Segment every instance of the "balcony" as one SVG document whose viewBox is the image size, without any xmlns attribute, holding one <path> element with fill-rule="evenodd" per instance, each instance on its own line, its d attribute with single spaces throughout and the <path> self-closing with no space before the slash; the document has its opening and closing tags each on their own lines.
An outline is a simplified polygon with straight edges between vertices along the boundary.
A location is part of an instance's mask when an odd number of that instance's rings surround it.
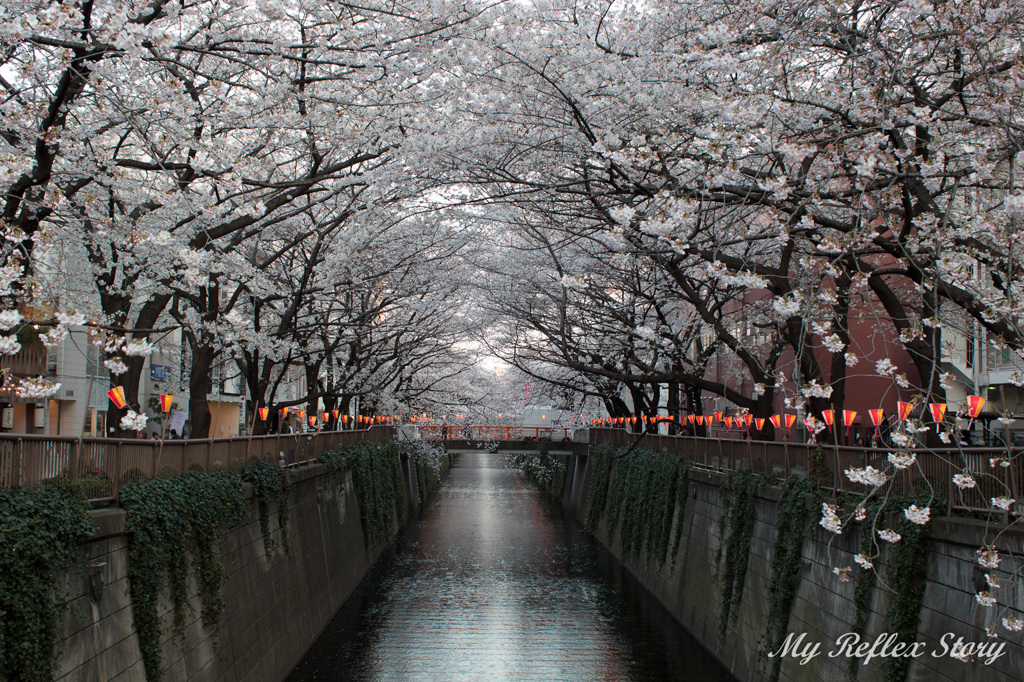
<svg viewBox="0 0 1024 682">
<path fill-rule="evenodd" d="M 47 368 L 47 350 L 37 336 L 33 336 L 30 341 L 22 344 L 22 348 L 16 355 L 0 357 L 0 366 L 10 371 L 13 375 L 23 377 L 45 375 Z"/>
</svg>

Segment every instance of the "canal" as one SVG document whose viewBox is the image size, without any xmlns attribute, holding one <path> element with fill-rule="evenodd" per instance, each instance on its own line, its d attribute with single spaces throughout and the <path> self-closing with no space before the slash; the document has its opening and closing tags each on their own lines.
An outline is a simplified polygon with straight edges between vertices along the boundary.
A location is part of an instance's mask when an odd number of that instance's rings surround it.
<svg viewBox="0 0 1024 682">
<path fill-rule="evenodd" d="M 355 680 L 634 680 L 726 681 L 733 678 L 605 551 L 519 474 L 505 467 L 502 455 L 475 452 L 460 455 L 447 481 L 419 521 L 406 528 L 337 613 L 289 677 L 288 682 Z"/>
</svg>

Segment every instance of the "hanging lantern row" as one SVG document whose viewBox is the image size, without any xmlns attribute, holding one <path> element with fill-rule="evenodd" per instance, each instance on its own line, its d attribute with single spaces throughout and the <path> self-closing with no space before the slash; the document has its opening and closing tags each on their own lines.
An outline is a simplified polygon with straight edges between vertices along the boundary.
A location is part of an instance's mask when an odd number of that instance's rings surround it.
<svg viewBox="0 0 1024 682">
<path fill-rule="evenodd" d="M 749 428 L 753 421 L 758 431 L 762 430 L 766 422 L 765 418 L 754 418 L 749 414 L 733 416 L 725 415 L 723 411 L 716 411 L 711 415 L 686 415 L 685 420 L 692 424 L 709 427 L 714 426 L 716 422 L 723 422 L 726 428 L 741 427 Z M 674 421 L 672 417 L 661 416 L 649 417 L 645 415 L 641 417 L 607 417 L 592 419 L 591 424 L 595 426 L 620 426 Z M 972 395 L 967 398 L 967 415 L 972 423 L 980 414 L 986 400 L 982 396 Z M 776 429 L 784 427 L 789 431 L 798 417 L 794 414 L 779 413 L 773 415 L 767 419 Z M 929 403 L 928 408 L 936 427 L 943 421 L 948 407 L 947 403 Z M 908 420 L 915 404 L 911 402 L 897 401 L 897 414 L 900 421 Z M 842 423 L 848 436 L 850 427 L 854 425 L 858 412 L 853 410 L 842 410 Z M 876 436 L 884 417 L 884 408 L 867 410 L 872 423 L 876 429 Z M 833 429 L 837 426 L 835 409 L 826 409 L 821 412 L 821 418 L 826 426 Z M 804 419 L 804 426 L 813 432 L 817 422 L 815 417 L 811 416 Z"/>
</svg>

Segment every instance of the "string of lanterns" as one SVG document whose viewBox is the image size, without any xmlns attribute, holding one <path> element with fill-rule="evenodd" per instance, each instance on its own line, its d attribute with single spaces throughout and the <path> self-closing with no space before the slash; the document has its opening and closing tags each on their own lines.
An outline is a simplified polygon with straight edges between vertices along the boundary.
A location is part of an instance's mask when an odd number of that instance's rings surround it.
<svg viewBox="0 0 1024 682">
<path fill-rule="evenodd" d="M 670 416 L 614 417 L 606 417 L 591 419 L 591 426 L 629 426 L 641 424 L 680 423 L 687 422 L 692 425 L 711 427 L 720 421 L 726 429 L 739 428 L 749 428 L 752 422 L 758 431 L 762 430 L 767 420 L 777 429 L 786 428 L 788 432 L 796 422 L 797 414 L 778 413 L 766 418 L 754 418 L 749 413 L 735 416 L 725 415 L 723 411 L 716 411 L 709 415 L 687 415 L 677 420 Z M 965 413 L 972 423 L 980 414 L 986 402 L 985 398 L 971 394 L 967 399 Z M 929 403 L 927 407 L 937 430 L 944 419 L 948 408 L 948 403 Z M 898 421 L 908 421 L 914 408 L 914 402 L 897 401 L 897 413 Z M 859 413 L 853 410 L 842 410 L 841 423 L 845 428 L 847 437 Z M 877 435 L 885 417 L 885 410 L 881 408 L 868 410 L 868 414 L 875 429 Z M 827 409 L 820 412 L 822 422 L 833 431 L 837 426 L 835 409 Z M 813 431 L 817 428 L 818 420 L 813 415 L 804 418 L 804 424 L 809 431 Z"/>
</svg>

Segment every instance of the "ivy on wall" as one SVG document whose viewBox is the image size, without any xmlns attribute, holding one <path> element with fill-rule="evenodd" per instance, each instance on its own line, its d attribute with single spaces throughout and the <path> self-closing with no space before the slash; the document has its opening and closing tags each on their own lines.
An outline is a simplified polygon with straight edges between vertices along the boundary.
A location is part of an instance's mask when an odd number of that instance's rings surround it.
<svg viewBox="0 0 1024 682">
<path fill-rule="evenodd" d="M 134 620 L 147 679 L 151 682 L 158 682 L 162 676 L 160 645 L 161 629 L 157 606 L 159 593 L 168 590 L 172 607 L 172 630 L 178 637 L 183 636 L 189 610 L 189 569 L 194 575 L 201 603 L 201 622 L 208 627 L 216 627 L 223 609 L 222 591 L 223 571 L 219 550 L 220 537 L 223 531 L 241 522 L 244 518 L 245 504 L 241 475 L 232 472 L 217 471 L 208 473 L 187 473 L 173 478 L 145 480 L 123 485 L 120 494 L 120 502 L 125 511 L 129 558 L 128 573 Z"/>
<path fill-rule="evenodd" d="M 291 486 L 287 468 L 264 461 L 254 461 L 247 464 L 241 471 L 241 479 L 252 486 L 254 497 L 257 503 L 259 520 L 265 550 L 268 555 L 273 551 L 274 544 L 270 528 L 270 505 L 276 503 L 278 512 L 277 516 L 278 526 L 281 532 L 281 542 L 286 554 L 289 554 L 288 523 L 290 512 L 289 497 Z"/>
<path fill-rule="evenodd" d="M 417 488 L 421 504 L 426 503 L 438 488 L 449 472 L 451 464 L 451 456 L 445 453 L 438 456 L 436 467 L 432 460 L 412 457 L 414 464 L 417 480 Z"/>
<path fill-rule="evenodd" d="M 63 489 L 26 490 L 20 489 L 0 489 L 0 679 L 22 682 L 44 682 L 53 679 L 58 638 L 58 627 L 66 606 L 66 596 L 57 585 L 58 573 L 72 564 L 77 556 L 79 537 L 93 532 L 92 522 L 87 513 L 84 498 Z"/>
<path fill-rule="evenodd" d="M 590 454 L 594 461 L 586 517 L 586 528 L 595 532 L 605 517 L 612 532 L 618 526 L 624 558 L 654 561 L 661 565 L 676 556 L 681 542 L 689 483 L 688 472 L 692 465 L 675 454 L 637 449 L 624 456 L 623 451 L 600 445 Z"/>
<path fill-rule="evenodd" d="M 895 633 L 898 642 L 913 644 L 916 640 L 927 577 L 929 525 L 918 525 L 911 522 L 900 512 L 911 505 L 941 507 L 945 504 L 944 500 L 933 498 L 930 493 L 923 492 L 910 495 L 893 497 L 884 500 L 872 499 L 865 505 L 866 517 L 861 523 L 861 552 L 870 557 L 875 542 L 873 529 L 883 527 L 886 517 L 892 514 L 896 521 L 895 530 L 901 537 L 900 542 L 887 545 L 886 565 L 886 582 L 894 589 L 886 616 L 886 632 Z M 858 573 L 854 590 L 855 615 L 852 632 L 865 635 L 872 598 L 877 581 L 875 571 L 862 569 Z M 902 682 L 906 679 L 909 659 L 905 657 L 891 657 L 884 660 L 883 669 L 886 682 Z M 859 658 L 852 657 L 848 670 L 852 678 L 859 668 Z"/>
<path fill-rule="evenodd" d="M 754 494 L 756 486 L 753 474 L 746 470 L 735 470 L 730 472 L 724 493 L 726 502 L 726 507 L 721 525 L 725 540 L 724 551 L 725 566 L 723 570 L 722 603 L 720 618 L 720 632 L 724 636 L 731 616 L 734 623 L 738 617 L 739 607 L 742 598 L 749 559 L 749 551 L 754 522 Z"/>
<path fill-rule="evenodd" d="M 801 578 L 801 572 L 806 563 L 802 559 L 802 551 L 809 514 L 807 500 L 812 488 L 808 482 L 794 475 L 789 477 L 782 486 L 782 492 L 777 504 L 776 537 L 772 550 L 768 622 L 759 652 L 759 657 L 780 649 L 786 637 L 793 603 Z M 771 682 L 779 679 L 782 657 L 773 657 L 772 667 L 769 678 Z"/>
<path fill-rule="evenodd" d="M 396 518 L 402 513 L 404 501 L 401 468 L 398 448 L 395 443 L 381 444 L 365 442 L 339 451 L 327 451 L 317 460 L 326 466 L 329 474 L 336 479 L 347 469 L 351 469 L 360 510 L 363 533 L 367 548 L 371 549 L 379 546 L 388 540 L 396 527 Z"/>
</svg>

